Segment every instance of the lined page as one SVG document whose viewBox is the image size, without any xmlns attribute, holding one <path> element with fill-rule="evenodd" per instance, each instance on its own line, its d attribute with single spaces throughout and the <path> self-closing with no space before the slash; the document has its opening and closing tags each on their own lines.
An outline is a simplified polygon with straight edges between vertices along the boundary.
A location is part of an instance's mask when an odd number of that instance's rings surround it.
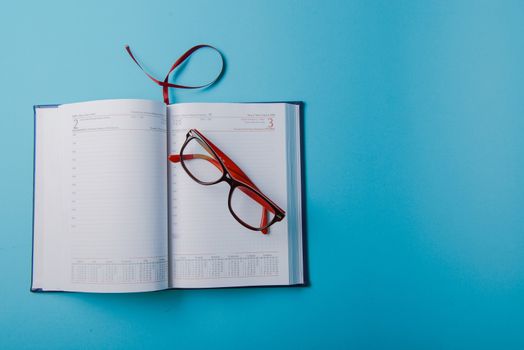
<svg viewBox="0 0 524 350">
<path fill-rule="evenodd" d="M 269 235 L 247 229 L 238 223 L 229 212 L 228 203 L 229 185 L 225 182 L 210 186 L 203 186 L 192 180 L 185 172 L 180 164 L 170 164 L 170 258 L 171 288 L 218 287 L 260 285 L 289 285 L 289 272 L 287 218 L 271 226 Z M 169 152 L 178 154 L 189 129 L 194 128 L 201 132 L 240 166 L 260 190 L 285 210 L 287 206 L 287 188 L 285 130 L 285 104 L 176 104 L 168 107 L 169 142 Z"/>
<path fill-rule="evenodd" d="M 166 108 L 162 103 L 142 100 L 109 100 L 63 105 L 59 107 L 59 116 L 62 122 L 63 145 L 62 164 L 64 230 L 62 238 L 65 248 L 62 253 L 64 289 L 72 291 L 115 292 L 147 291 L 167 288 L 167 230 Z"/>
</svg>

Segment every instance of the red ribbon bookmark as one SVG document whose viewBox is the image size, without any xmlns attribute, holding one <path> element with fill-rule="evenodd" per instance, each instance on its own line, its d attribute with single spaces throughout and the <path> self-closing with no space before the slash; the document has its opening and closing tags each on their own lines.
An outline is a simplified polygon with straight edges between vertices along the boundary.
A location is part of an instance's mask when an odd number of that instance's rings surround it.
<svg viewBox="0 0 524 350">
<path fill-rule="evenodd" d="M 125 48 L 128 53 L 133 60 L 146 75 L 155 83 L 163 88 L 163 96 L 165 104 L 170 104 L 169 93 L 168 88 L 195 89 L 204 88 L 209 86 L 215 83 L 222 75 L 224 68 L 224 59 L 222 53 L 216 48 L 210 45 L 205 44 L 201 44 L 193 47 L 186 51 L 183 55 L 179 57 L 171 67 L 163 81 L 161 81 L 155 78 L 147 72 L 145 70 L 140 64 L 135 57 L 131 51 L 129 45 L 126 45 Z M 217 52 L 219 56 L 221 61 L 221 65 L 220 70 L 216 77 L 211 81 L 205 84 L 197 86 L 191 86 L 175 84 L 168 82 L 170 74 L 180 65 L 185 61 L 195 52 L 203 48 L 209 48 Z"/>
</svg>

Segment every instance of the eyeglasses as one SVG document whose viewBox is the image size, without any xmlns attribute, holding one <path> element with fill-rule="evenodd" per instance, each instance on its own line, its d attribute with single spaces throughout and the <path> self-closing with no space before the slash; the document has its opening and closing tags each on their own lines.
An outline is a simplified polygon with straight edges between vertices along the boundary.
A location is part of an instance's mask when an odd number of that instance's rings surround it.
<svg viewBox="0 0 524 350">
<path fill-rule="evenodd" d="M 238 222 L 247 228 L 267 234 L 268 228 L 276 222 L 281 221 L 285 216 L 285 212 L 259 190 L 244 172 L 225 154 L 199 131 L 192 128 L 188 133 L 179 154 L 169 156 L 169 160 L 174 163 L 180 162 L 184 170 L 193 180 L 202 185 L 213 185 L 225 181 L 231 186 L 228 198 L 228 206 L 231 213 Z"/>
</svg>

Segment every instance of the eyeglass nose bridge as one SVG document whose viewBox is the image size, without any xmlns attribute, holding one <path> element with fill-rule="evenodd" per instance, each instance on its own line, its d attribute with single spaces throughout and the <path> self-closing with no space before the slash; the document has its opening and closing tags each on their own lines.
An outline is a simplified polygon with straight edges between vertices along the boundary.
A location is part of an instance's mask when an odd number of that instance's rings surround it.
<svg viewBox="0 0 524 350">
<path fill-rule="evenodd" d="M 226 171 L 225 170 L 222 180 L 226 182 L 230 185 L 231 189 L 231 190 L 235 187 L 236 187 L 235 183 L 233 179 L 230 174 Z"/>
</svg>

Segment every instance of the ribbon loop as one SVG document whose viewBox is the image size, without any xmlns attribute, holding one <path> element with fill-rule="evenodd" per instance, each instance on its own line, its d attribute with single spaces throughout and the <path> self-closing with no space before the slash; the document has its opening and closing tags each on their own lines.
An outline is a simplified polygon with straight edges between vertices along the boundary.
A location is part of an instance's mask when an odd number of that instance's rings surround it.
<svg viewBox="0 0 524 350">
<path fill-rule="evenodd" d="M 188 50 L 175 61 L 166 75 L 165 79 L 161 81 L 157 79 L 148 73 L 140 64 L 133 54 L 128 44 L 125 48 L 127 52 L 133 60 L 138 66 L 146 75 L 148 77 L 159 86 L 162 86 L 163 92 L 164 104 L 170 104 L 169 93 L 169 88 L 192 89 L 196 89 L 208 87 L 218 81 L 222 75 L 224 70 L 224 59 L 222 53 L 216 48 L 210 45 L 205 44 L 201 44 L 193 47 Z M 169 77 L 172 72 L 185 61 L 194 53 L 203 48 L 209 48 L 217 52 L 220 58 L 221 64 L 220 70 L 214 79 L 207 83 L 202 85 L 194 86 L 184 85 L 169 83 Z"/>
</svg>

